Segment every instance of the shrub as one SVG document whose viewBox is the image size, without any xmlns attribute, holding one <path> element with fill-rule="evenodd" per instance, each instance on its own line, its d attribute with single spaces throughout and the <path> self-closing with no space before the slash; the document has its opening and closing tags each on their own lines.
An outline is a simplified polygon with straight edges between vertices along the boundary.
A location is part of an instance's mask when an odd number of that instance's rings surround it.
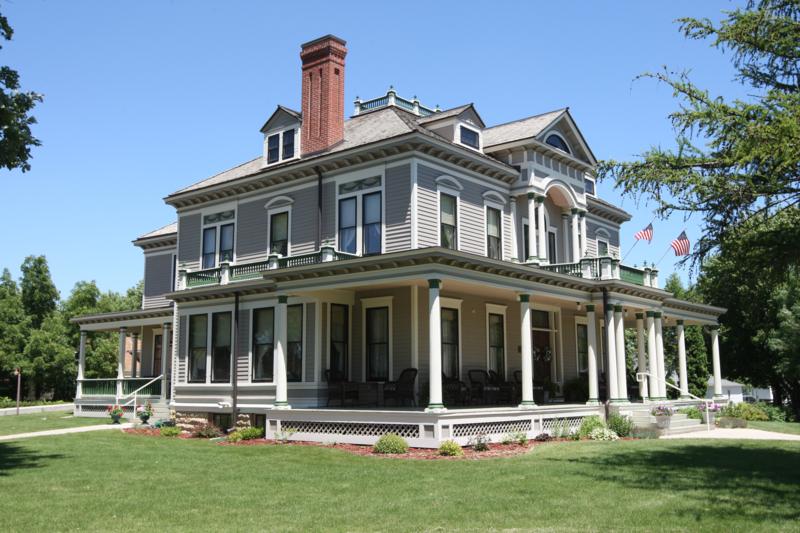
<svg viewBox="0 0 800 533">
<path fill-rule="evenodd" d="M 601 441 L 614 441 L 619 439 L 618 435 L 613 431 L 607 428 L 603 427 L 596 427 L 589 433 L 588 437 L 590 440 Z"/>
<path fill-rule="evenodd" d="M 512 441 L 520 445 L 526 445 L 528 441 L 527 435 L 525 432 L 519 431 L 512 434 L 511 435 Z"/>
<path fill-rule="evenodd" d="M 702 419 L 702 415 L 700 409 L 691 405 L 690 407 L 682 408 L 678 410 L 679 413 L 684 414 L 689 418 L 698 420 Z"/>
<path fill-rule="evenodd" d="M 763 407 L 755 404 L 742 403 L 734 404 L 729 403 L 719 411 L 719 417 L 725 417 L 738 418 L 750 421 L 765 421 L 769 420 L 769 416 Z"/>
<path fill-rule="evenodd" d="M 463 456 L 463 450 L 459 444 L 452 440 L 448 440 L 443 442 L 442 443 L 438 450 L 439 455 L 446 456 Z"/>
<path fill-rule="evenodd" d="M 551 440 L 553 438 L 547 433 L 541 433 L 536 436 L 535 435 L 534 441 L 539 442 L 547 442 Z"/>
<path fill-rule="evenodd" d="M 261 438 L 264 434 L 264 429 L 260 427 L 249 427 L 238 430 L 241 435 L 242 440 L 250 440 L 257 439 Z"/>
<path fill-rule="evenodd" d="M 175 426 L 164 426 L 160 428 L 160 435 L 164 437 L 178 437 L 181 433 L 181 429 Z"/>
<path fill-rule="evenodd" d="M 380 437 L 373 447 L 373 452 L 381 454 L 403 454 L 408 452 L 409 446 L 405 439 L 394 433 L 386 433 Z"/>
<path fill-rule="evenodd" d="M 556 420 L 552 429 L 551 434 L 553 438 L 568 438 L 573 436 L 573 430 L 570 428 L 569 423 L 565 418 L 560 420 Z M 576 436 L 578 433 L 575 433 Z"/>
<path fill-rule="evenodd" d="M 205 423 L 195 428 L 192 435 L 197 438 L 216 438 L 221 436 L 222 432 L 217 426 L 212 423 Z"/>
<path fill-rule="evenodd" d="M 628 416 L 622 415 L 618 413 L 612 413 L 608 418 L 607 424 L 608 428 L 618 435 L 620 437 L 629 437 L 632 433 L 634 426 L 633 420 Z"/>
<path fill-rule="evenodd" d="M 605 424 L 601 418 L 597 415 L 593 415 L 588 417 L 583 418 L 578 433 L 579 438 L 587 438 L 592 431 L 596 428 L 606 428 Z"/>
<path fill-rule="evenodd" d="M 768 417 L 770 421 L 774 421 L 787 422 L 787 414 L 785 410 L 781 407 L 766 403 L 759 403 L 758 406 L 765 412 Z"/>
<path fill-rule="evenodd" d="M 241 431 L 237 430 L 229 433 L 226 440 L 229 442 L 238 442 L 242 440 L 242 436 Z"/>
<path fill-rule="evenodd" d="M 489 451 L 489 440 L 487 436 L 483 434 L 481 434 L 474 437 L 471 441 L 471 445 L 474 451 L 479 452 Z"/>
</svg>

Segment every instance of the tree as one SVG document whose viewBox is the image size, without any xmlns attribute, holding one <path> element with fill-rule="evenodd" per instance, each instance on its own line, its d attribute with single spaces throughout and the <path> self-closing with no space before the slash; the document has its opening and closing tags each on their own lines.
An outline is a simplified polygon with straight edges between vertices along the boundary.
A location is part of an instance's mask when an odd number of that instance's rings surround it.
<svg viewBox="0 0 800 533">
<path fill-rule="evenodd" d="M 38 93 L 20 91 L 19 73 L 7 66 L 1 66 L 0 71 L 0 167 L 11 169 L 19 168 L 24 172 L 30 170 L 31 148 L 41 144 L 39 140 L 34 137 L 31 131 L 31 125 L 35 124 L 36 120 L 30 113 L 38 102 L 42 102 L 42 96 Z M 13 35 L 13 31 L 6 17 L 0 14 L 0 37 L 9 42 Z"/>
<path fill-rule="evenodd" d="M 23 307 L 19 290 L 8 269 L 4 269 L 0 278 L 0 376 L 8 377 L 12 375 L 14 368 L 20 363 L 20 357 L 23 352 L 29 332 L 30 324 Z"/>
<path fill-rule="evenodd" d="M 27 256 L 21 267 L 22 276 L 21 287 L 21 298 L 26 313 L 31 319 L 32 326 L 37 329 L 49 315 L 55 310 L 59 296 L 58 292 L 51 278 L 49 268 L 45 256 Z"/>
<path fill-rule="evenodd" d="M 36 398 L 52 395 L 53 399 L 61 399 L 72 398 L 74 394 L 76 370 L 75 359 L 75 350 L 69 344 L 68 330 L 64 327 L 62 318 L 56 312 L 47 316 L 42 323 L 41 327 L 32 331 L 24 350 L 24 358 L 22 364 L 23 374 L 30 376 L 30 381 L 33 385 L 33 393 Z"/>
<path fill-rule="evenodd" d="M 745 8 L 728 12 L 718 25 L 707 19 L 679 19 L 681 32 L 689 39 L 710 39 L 712 47 L 729 53 L 737 72 L 736 80 L 749 88 L 750 98 L 728 101 L 694 85 L 686 72 L 676 73 L 666 70 L 641 75 L 669 85 L 680 102 L 680 108 L 669 116 L 676 133 L 676 148 L 653 147 L 643 153 L 638 161 L 606 161 L 601 164 L 598 173 L 600 178 L 612 178 L 623 193 L 655 202 L 658 214 L 665 217 L 675 212 L 701 213 L 703 236 L 695 246 L 691 258 L 700 261 L 712 254 L 742 224 L 754 222 L 759 226 L 779 214 L 784 214 L 768 238 L 753 241 L 765 263 L 780 266 L 796 264 L 800 256 L 800 148 L 800 3 L 796 0 L 751 0 Z"/>
</svg>

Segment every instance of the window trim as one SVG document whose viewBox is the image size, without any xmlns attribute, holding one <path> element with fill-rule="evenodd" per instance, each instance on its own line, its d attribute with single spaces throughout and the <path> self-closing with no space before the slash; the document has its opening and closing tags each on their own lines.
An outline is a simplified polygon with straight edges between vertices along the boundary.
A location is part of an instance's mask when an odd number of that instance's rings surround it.
<svg viewBox="0 0 800 533">
<path fill-rule="evenodd" d="M 267 208 L 267 247 L 268 255 L 271 255 L 272 243 L 272 216 L 280 214 L 287 213 L 287 237 L 286 256 L 278 256 L 281 257 L 291 257 L 292 253 L 292 204 L 271 208 Z"/>
<path fill-rule="evenodd" d="M 273 166 L 281 163 L 299 158 L 299 152 L 301 128 L 296 126 L 272 131 L 264 133 L 264 154 L 263 156 L 264 166 Z M 292 157 L 284 157 L 284 134 L 289 131 L 294 131 L 294 148 Z M 278 136 L 278 157 L 276 161 L 269 162 L 269 149 L 268 145 L 269 139 L 274 136 Z"/>
<path fill-rule="evenodd" d="M 306 302 L 298 301 L 291 303 L 287 303 L 286 325 L 287 331 L 285 353 L 286 361 L 287 383 L 302 383 L 306 382 L 306 364 L 307 346 L 306 331 L 307 309 Z M 289 351 L 288 320 L 289 307 L 301 307 L 301 318 L 300 322 L 301 328 L 300 338 L 301 348 L 300 354 L 301 360 L 301 379 L 298 381 L 290 381 L 288 378 L 288 359 Z"/>
<path fill-rule="evenodd" d="M 381 250 L 378 255 L 385 253 L 386 249 L 386 183 L 385 170 L 371 168 L 349 174 L 344 177 L 338 177 L 333 181 L 336 188 L 335 217 L 334 246 L 337 251 L 342 251 L 340 248 L 339 235 L 340 201 L 350 198 L 356 198 L 356 255 L 363 256 L 363 195 L 375 192 L 381 192 Z M 381 181 L 380 185 L 356 191 L 340 194 L 339 189 L 340 184 L 380 176 Z"/>
<path fill-rule="evenodd" d="M 504 245 L 505 245 L 504 238 L 504 205 L 491 201 L 485 199 L 483 213 L 484 217 L 483 230 L 484 238 L 484 249 L 485 257 L 489 258 L 489 244 L 488 221 L 488 209 L 496 209 L 500 214 L 499 218 L 500 224 L 499 230 L 500 250 L 500 256 L 497 260 L 505 260 Z"/>
<path fill-rule="evenodd" d="M 186 365 L 186 371 L 185 382 L 189 384 L 206 384 L 210 383 L 210 370 L 208 366 L 209 362 L 209 349 L 211 334 L 210 320 L 209 319 L 210 311 L 203 313 L 195 313 L 184 315 L 187 317 L 185 353 L 187 358 Z M 191 344 L 192 334 L 191 328 L 192 316 L 205 316 L 206 320 L 206 333 L 205 352 L 206 367 L 204 373 L 204 377 L 203 381 L 195 380 L 192 379 L 192 363 L 193 357 L 192 353 L 193 347 Z"/>
<path fill-rule="evenodd" d="M 449 308 L 457 310 L 458 322 L 458 379 L 461 380 L 463 373 L 463 361 L 464 357 L 462 340 L 463 338 L 463 319 L 462 306 L 463 300 L 459 298 L 441 297 L 440 295 L 440 322 L 441 320 L 441 309 Z M 440 335 L 440 353 L 441 351 L 441 333 Z M 440 358 L 444 355 L 442 354 Z"/>
<path fill-rule="evenodd" d="M 460 230 L 462 225 L 461 222 L 461 215 L 462 211 L 460 199 L 460 190 L 440 185 L 437 188 L 437 240 L 438 246 L 443 247 L 442 242 L 442 234 L 441 230 L 442 222 L 442 203 L 441 198 L 443 194 L 454 198 L 455 202 L 455 246 L 454 250 L 459 251 L 461 250 Z"/>
<path fill-rule="evenodd" d="M 608 257 L 611 253 L 610 244 L 610 236 L 607 231 L 602 228 L 595 229 L 595 253 L 596 257 L 602 257 L 599 250 L 600 246 L 600 242 L 605 243 Z"/>
<path fill-rule="evenodd" d="M 248 360 L 249 367 L 248 372 L 248 382 L 260 384 L 274 384 L 274 367 L 275 359 L 274 355 L 275 343 L 275 322 L 276 304 L 271 305 L 265 305 L 254 307 L 249 309 L 249 323 Z M 254 367 L 253 363 L 255 343 L 254 341 L 255 329 L 255 312 L 264 309 L 273 309 L 273 360 L 272 379 L 254 379 Z"/>
<path fill-rule="evenodd" d="M 367 374 L 366 361 L 367 357 L 366 344 L 366 309 L 388 307 L 388 333 L 389 337 L 388 350 L 388 381 L 394 380 L 393 364 L 394 360 L 393 347 L 394 342 L 393 331 L 393 296 L 382 296 L 384 297 L 363 298 L 360 300 L 361 304 L 361 328 L 362 332 L 361 337 L 361 374 L 363 382 L 367 383 Z"/>
<path fill-rule="evenodd" d="M 235 348 L 234 341 L 235 331 L 233 315 L 234 310 L 228 306 L 221 306 L 214 308 L 208 308 L 194 312 L 190 312 L 181 316 L 187 318 L 186 337 L 184 346 L 187 359 L 186 364 L 186 375 L 184 383 L 191 385 L 231 385 L 233 377 L 233 362 L 235 355 Z M 231 367 L 230 374 L 231 378 L 226 382 L 216 382 L 212 381 L 212 345 L 213 315 L 220 313 L 231 313 L 231 337 L 230 341 L 231 351 Z M 190 364 L 191 358 L 190 348 L 191 332 L 191 316 L 205 316 L 207 326 L 205 351 L 206 349 L 206 369 L 204 381 L 192 381 Z"/>
<path fill-rule="evenodd" d="M 347 311 L 347 348 L 345 369 L 346 379 L 351 380 L 352 344 L 352 324 L 353 304 L 349 303 L 344 303 L 340 301 L 331 301 L 327 302 L 327 311 L 326 315 L 327 325 L 326 331 L 327 341 L 327 347 L 326 354 L 327 359 L 325 371 L 331 368 L 331 351 L 330 347 L 332 343 L 331 326 L 331 318 L 332 306 L 337 305 L 346 307 Z"/>
<path fill-rule="evenodd" d="M 233 310 L 217 310 L 209 313 L 210 316 L 209 341 L 207 353 L 207 368 L 210 370 L 207 373 L 207 383 L 219 385 L 232 384 L 233 378 L 233 364 L 235 355 L 234 336 L 234 331 L 236 322 L 233 315 Z M 227 381 L 218 381 L 214 380 L 213 364 L 214 360 L 213 348 L 214 334 L 214 316 L 222 314 L 226 314 L 230 315 L 230 332 L 229 347 L 230 351 L 229 358 L 229 377 Z"/>
<path fill-rule="evenodd" d="M 482 138 L 481 131 L 477 128 L 467 124 L 463 122 L 458 122 L 455 133 L 456 139 L 455 139 L 458 144 L 468 148 L 475 151 L 482 152 L 483 147 L 482 142 Z M 463 142 L 462 139 L 462 130 L 466 130 L 471 132 L 475 134 L 477 139 L 477 147 Z"/>
<path fill-rule="evenodd" d="M 504 351 L 503 356 L 503 371 L 501 377 L 505 380 L 508 374 L 508 360 L 509 356 L 508 343 L 508 331 L 507 306 L 498 304 L 486 303 L 485 308 L 486 345 L 486 367 L 487 371 L 491 368 L 490 337 L 489 329 L 490 327 L 490 315 L 498 315 L 502 316 L 503 322 L 503 347 Z"/>
<path fill-rule="evenodd" d="M 571 145 L 560 133 L 555 130 L 550 130 L 543 136 L 544 142 L 548 147 L 558 150 L 559 152 L 566 153 L 571 156 L 575 157 L 573 149 Z M 560 148 L 551 144 L 546 141 L 551 136 L 555 136 L 561 139 L 562 142 L 566 145 L 568 149 L 566 152 Z"/>
<path fill-rule="evenodd" d="M 584 176 L 583 178 L 584 182 L 584 194 L 593 197 L 597 198 L 597 184 L 596 180 L 585 175 Z M 588 192 L 586 187 L 586 183 L 587 181 L 591 182 L 593 185 L 593 191 L 595 192 Z"/>
<path fill-rule="evenodd" d="M 220 257 L 221 231 L 221 227 L 231 224 L 233 225 L 233 241 L 232 256 L 229 263 L 236 263 L 237 249 L 238 211 L 234 205 L 226 205 L 212 210 L 200 212 L 200 239 L 199 260 L 198 264 L 200 269 L 205 269 L 203 266 L 204 246 L 204 233 L 207 228 L 216 228 L 215 233 L 215 262 L 214 266 L 205 268 L 218 268 L 221 264 Z M 231 219 L 207 224 L 203 222 L 206 216 L 225 211 L 233 211 L 233 218 Z"/>
<path fill-rule="evenodd" d="M 584 373 L 588 373 L 588 346 L 590 342 L 588 330 L 588 319 L 586 316 L 582 316 L 576 315 L 574 323 L 575 323 L 575 345 L 576 367 L 579 376 Z M 578 350 L 578 325 L 582 325 L 587 327 L 587 363 L 586 368 L 582 369 L 581 368 L 580 356 Z M 597 344 L 596 339 L 594 344 Z"/>
</svg>

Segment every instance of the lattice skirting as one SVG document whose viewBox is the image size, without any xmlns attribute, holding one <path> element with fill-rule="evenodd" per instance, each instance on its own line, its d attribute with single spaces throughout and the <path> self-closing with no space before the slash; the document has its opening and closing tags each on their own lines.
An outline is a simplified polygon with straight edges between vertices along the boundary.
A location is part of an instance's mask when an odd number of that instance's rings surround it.
<svg viewBox="0 0 800 533">
<path fill-rule="evenodd" d="M 420 438 L 419 424 L 391 424 L 369 423 L 329 422 L 305 421 L 281 421 L 281 429 L 285 431 L 292 430 L 297 433 L 316 434 L 379 437 L 387 433 L 394 433 L 405 438 Z"/>
<path fill-rule="evenodd" d="M 556 434 L 560 436 L 575 432 L 579 429 L 583 419 L 583 417 L 569 417 L 565 418 L 553 418 L 542 420 L 542 432 L 553 436 Z"/>
<path fill-rule="evenodd" d="M 519 432 L 529 432 L 532 428 L 532 423 L 530 419 L 522 420 L 508 420 L 504 421 L 458 424 L 453 425 L 452 434 L 453 437 L 471 437 L 481 435 L 502 435 Z"/>
</svg>

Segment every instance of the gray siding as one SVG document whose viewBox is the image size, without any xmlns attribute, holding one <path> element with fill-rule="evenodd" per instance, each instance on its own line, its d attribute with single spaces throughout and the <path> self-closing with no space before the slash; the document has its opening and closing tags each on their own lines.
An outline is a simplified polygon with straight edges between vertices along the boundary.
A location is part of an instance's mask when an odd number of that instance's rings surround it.
<svg viewBox="0 0 800 533">
<path fill-rule="evenodd" d="M 463 187 L 459 199 L 460 212 L 458 234 L 458 246 L 461 251 L 478 255 L 486 256 L 485 217 L 484 200 L 482 196 L 485 189 L 470 181 L 460 180 L 460 183 Z M 429 221 L 421 221 L 425 223 L 432 223 Z"/>
<path fill-rule="evenodd" d="M 180 216 L 178 220 L 178 260 L 185 268 L 194 269 L 199 267 L 199 262 L 201 251 L 201 214 L 188 215 Z"/>
<path fill-rule="evenodd" d="M 314 382 L 315 368 L 315 346 L 316 330 L 315 315 L 316 303 L 307 303 L 305 306 L 305 312 L 306 316 L 304 346 L 305 368 L 305 373 L 304 380 L 310 382 Z"/>
<path fill-rule="evenodd" d="M 173 256 L 171 253 L 149 256 L 145 255 L 145 265 L 143 299 L 143 307 L 144 309 L 169 305 L 169 301 L 162 296 L 172 290 Z"/>
<path fill-rule="evenodd" d="M 334 182 L 323 183 L 322 196 L 323 196 L 322 207 L 323 214 L 322 221 L 322 237 L 323 245 L 333 246 L 336 238 L 336 192 L 336 186 Z"/>
<path fill-rule="evenodd" d="M 438 207 L 437 190 L 435 180 L 441 173 L 424 165 L 418 165 L 417 182 L 417 238 L 419 247 L 433 247 L 439 245 L 437 224 L 438 218 Z"/>
<path fill-rule="evenodd" d="M 266 200 L 261 200 L 239 203 L 237 211 L 236 244 L 236 261 L 255 261 L 267 259 L 267 234 L 268 228 L 267 213 L 265 208 Z"/>
<path fill-rule="evenodd" d="M 386 221 L 385 252 L 391 252 L 411 249 L 411 228 L 410 197 L 411 193 L 410 174 L 410 163 L 387 169 L 385 189 L 386 193 L 385 203 L 386 213 Z"/>
</svg>

